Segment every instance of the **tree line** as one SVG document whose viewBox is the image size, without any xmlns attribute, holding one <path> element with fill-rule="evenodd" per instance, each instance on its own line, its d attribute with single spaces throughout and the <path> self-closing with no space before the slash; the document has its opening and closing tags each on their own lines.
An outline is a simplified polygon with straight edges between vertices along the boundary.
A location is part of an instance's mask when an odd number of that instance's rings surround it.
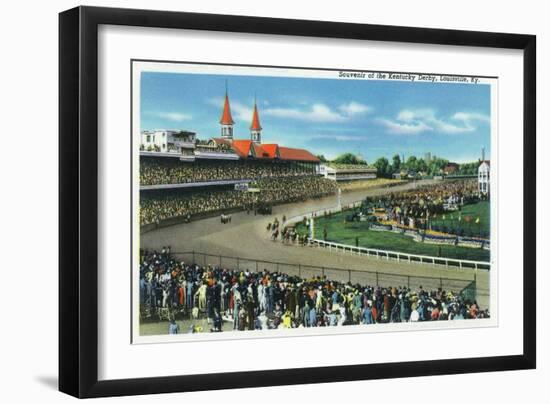
<svg viewBox="0 0 550 404">
<path fill-rule="evenodd" d="M 407 172 L 422 173 L 430 176 L 442 174 L 445 167 L 450 163 L 449 160 L 436 156 L 431 157 L 428 162 L 423 158 L 418 158 L 413 155 L 409 156 L 406 160 L 402 161 L 400 154 L 395 154 L 390 161 L 385 157 L 380 157 L 372 164 L 377 170 L 377 176 L 382 177 L 391 178 L 394 173 L 399 173 L 403 171 Z M 344 153 L 330 161 L 326 159 L 324 155 L 316 156 L 323 162 L 332 162 L 342 164 L 359 164 L 368 165 L 366 160 L 352 153 Z M 458 164 L 454 175 L 475 175 L 479 166 L 479 162 L 474 162 Z"/>
</svg>

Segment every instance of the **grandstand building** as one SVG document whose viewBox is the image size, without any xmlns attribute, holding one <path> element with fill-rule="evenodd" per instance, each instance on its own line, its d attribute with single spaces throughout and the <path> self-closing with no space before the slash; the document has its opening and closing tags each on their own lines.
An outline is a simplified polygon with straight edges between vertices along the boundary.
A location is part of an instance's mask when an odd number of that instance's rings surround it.
<svg viewBox="0 0 550 404">
<path fill-rule="evenodd" d="M 270 171 L 278 172 L 283 170 L 287 176 L 289 171 L 294 172 L 298 175 L 319 175 L 321 160 L 307 150 L 287 147 L 274 143 L 262 143 L 262 129 L 258 108 L 255 101 L 251 121 L 249 138 L 245 139 L 235 138 L 234 129 L 235 122 L 232 116 L 229 97 L 226 91 L 221 116 L 219 122 L 221 131 L 219 137 L 213 137 L 206 140 L 198 139 L 195 132 L 170 130 L 142 131 L 141 135 L 140 160 L 142 167 L 154 166 L 163 170 L 198 172 L 208 170 L 209 164 L 215 170 L 225 170 L 229 171 L 245 167 L 253 167 L 253 172 Z M 141 190 L 189 187 L 194 183 L 213 184 L 217 182 L 202 178 L 198 181 L 191 178 L 184 181 L 168 181 L 168 183 L 141 183 Z M 225 184 L 242 183 L 256 178 L 228 178 Z"/>
<path fill-rule="evenodd" d="M 356 164 L 334 164 L 328 163 L 320 166 L 320 172 L 325 178 L 336 181 L 347 181 L 362 180 L 375 179 L 377 176 L 377 169 L 373 167 L 369 167 L 366 165 Z"/>
<path fill-rule="evenodd" d="M 147 155 L 149 153 L 164 153 L 181 154 L 185 155 L 191 153 L 195 147 L 196 133 L 187 131 L 175 130 L 158 130 L 154 131 L 143 131 L 141 134 L 140 153 Z"/>
</svg>

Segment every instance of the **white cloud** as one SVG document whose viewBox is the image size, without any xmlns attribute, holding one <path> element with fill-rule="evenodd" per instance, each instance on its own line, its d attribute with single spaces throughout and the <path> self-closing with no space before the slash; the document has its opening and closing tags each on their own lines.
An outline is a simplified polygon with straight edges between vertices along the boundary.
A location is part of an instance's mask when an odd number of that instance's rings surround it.
<svg viewBox="0 0 550 404">
<path fill-rule="evenodd" d="M 305 109 L 283 108 L 269 108 L 264 110 L 263 113 L 265 115 L 288 119 L 293 119 L 305 121 L 322 122 L 340 122 L 345 120 L 347 118 L 336 112 L 324 104 L 320 103 L 316 103 Z"/>
<path fill-rule="evenodd" d="M 193 119 L 192 118 L 192 116 L 188 114 L 177 112 L 158 112 L 153 114 L 156 115 L 156 116 L 173 122 L 180 122 Z"/>
<path fill-rule="evenodd" d="M 377 121 L 387 128 L 389 133 L 400 134 L 417 134 L 422 132 L 434 130 L 427 125 L 423 122 L 416 122 L 410 123 L 388 120 L 390 119 L 381 118 Z"/>
<path fill-rule="evenodd" d="M 316 135 L 312 135 L 308 138 L 315 140 L 316 139 L 326 139 L 340 141 L 362 141 L 367 140 L 367 137 L 363 136 L 356 136 L 341 134 L 318 134 Z"/>
<path fill-rule="evenodd" d="M 269 116 L 286 119 L 290 119 L 311 122 L 340 122 L 348 120 L 350 117 L 360 115 L 368 112 L 372 109 L 368 106 L 353 101 L 349 103 L 340 105 L 336 110 L 322 103 L 306 104 L 301 104 L 305 107 L 296 108 L 274 107 L 267 100 L 263 100 L 263 106 L 260 110 L 260 116 Z M 240 120 L 248 121 L 252 118 L 253 108 L 253 103 L 246 105 L 234 100 L 230 100 L 230 105 L 234 118 Z M 223 98 L 213 98 L 206 100 L 209 104 L 220 108 L 220 112 L 223 105 Z"/>
<path fill-rule="evenodd" d="M 420 119 L 425 120 L 435 120 L 435 114 L 433 110 L 427 109 L 420 109 L 416 110 L 401 110 L 397 116 L 397 120 L 405 122 L 413 122 Z"/>
<path fill-rule="evenodd" d="M 230 105 L 235 118 L 239 120 L 249 121 L 252 119 L 253 111 L 253 107 L 251 106 L 249 107 L 239 103 L 240 102 L 231 102 Z"/>
<path fill-rule="evenodd" d="M 378 119 L 379 123 L 386 127 L 389 133 L 402 134 L 417 134 L 429 131 L 436 131 L 447 134 L 456 134 L 472 132 L 476 130 L 478 122 L 489 123 L 489 117 L 483 114 L 467 112 L 457 112 L 448 119 L 442 118 L 437 116 L 434 110 L 428 109 L 423 109 L 411 110 L 407 109 L 399 112 L 397 116 L 394 120 L 383 118 Z"/>
<path fill-rule="evenodd" d="M 299 109 L 295 108 L 268 108 L 263 111 L 264 114 L 282 118 L 318 122 L 340 122 L 348 120 L 353 116 L 355 116 L 367 113 L 371 111 L 371 107 L 354 101 L 348 102 L 350 103 L 340 105 L 336 109 L 332 109 L 328 106 L 322 103 L 315 103 L 308 107 Z"/>
<path fill-rule="evenodd" d="M 358 115 L 370 112 L 372 109 L 370 106 L 353 101 L 350 102 L 339 106 L 338 109 L 340 111 L 344 114 L 350 116 Z"/>
<path fill-rule="evenodd" d="M 481 122 L 490 123 L 490 118 L 486 115 L 477 113 L 465 112 L 456 112 L 452 117 L 452 119 L 459 120 L 465 122 L 472 122 L 477 121 Z"/>
</svg>

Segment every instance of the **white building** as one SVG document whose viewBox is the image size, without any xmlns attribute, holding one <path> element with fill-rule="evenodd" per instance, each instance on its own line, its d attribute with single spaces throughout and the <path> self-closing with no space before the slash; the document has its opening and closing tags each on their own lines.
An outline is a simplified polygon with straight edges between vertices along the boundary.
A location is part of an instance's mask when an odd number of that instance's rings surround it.
<svg viewBox="0 0 550 404">
<path fill-rule="evenodd" d="M 319 168 L 319 174 L 323 175 L 325 178 L 337 181 L 345 181 L 360 180 L 377 179 L 377 169 L 371 167 L 360 165 L 350 165 L 332 166 L 330 164 L 321 164 Z"/>
<path fill-rule="evenodd" d="M 481 194 L 485 194 L 485 195 L 489 194 L 490 190 L 490 162 L 487 160 L 483 160 L 478 168 L 478 190 Z"/>
<path fill-rule="evenodd" d="M 195 145 L 196 134 L 193 132 L 177 130 L 157 130 L 155 131 L 143 131 L 141 134 L 141 150 L 150 152 L 173 153 L 186 154 L 186 151 L 194 149 Z"/>
</svg>

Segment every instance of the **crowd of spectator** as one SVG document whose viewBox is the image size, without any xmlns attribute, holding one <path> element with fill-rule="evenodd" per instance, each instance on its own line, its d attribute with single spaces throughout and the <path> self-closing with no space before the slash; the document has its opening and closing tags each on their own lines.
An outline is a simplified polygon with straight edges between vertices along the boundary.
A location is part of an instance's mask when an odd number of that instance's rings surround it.
<svg viewBox="0 0 550 404">
<path fill-rule="evenodd" d="M 140 147 L 140 151 L 158 152 L 162 151 L 158 145 L 150 145 L 146 146 L 143 144 L 141 144 Z"/>
<path fill-rule="evenodd" d="M 306 200 L 331 195 L 336 192 L 336 183 L 318 176 L 293 176 L 291 177 L 269 178 L 262 178 L 249 184 L 258 192 L 238 191 L 233 189 L 191 190 L 163 190 L 162 193 L 156 192 L 141 192 L 140 197 L 140 224 L 144 225 L 154 223 L 158 223 L 163 220 L 174 217 L 190 217 L 194 215 L 215 212 L 222 212 L 235 209 L 250 210 L 258 207 Z"/>
<path fill-rule="evenodd" d="M 178 159 L 147 157 L 142 157 L 140 161 L 140 185 L 149 185 L 172 184 L 203 182 L 226 180 L 255 179 L 281 177 L 291 177 L 315 174 L 315 165 L 305 164 L 294 162 L 287 162 L 232 160 L 225 161 L 199 160 L 192 162 L 183 162 Z"/>
<path fill-rule="evenodd" d="M 211 141 L 205 140 L 201 140 L 197 139 L 195 145 L 195 150 L 202 152 L 209 152 L 222 153 L 235 154 L 233 148 L 229 145 L 225 143 L 215 143 Z"/>
<path fill-rule="evenodd" d="M 396 186 L 402 184 L 406 182 L 405 180 L 389 179 L 385 178 L 378 178 L 374 179 L 362 180 L 346 181 L 338 182 L 338 186 L 343 193 L 359 190 L 363 190 L 375 188 L 380 187 L 387 187 Z"/>
<path fill-rule="evenodd" d="M 455 291 L 450 291 L 439 288 L 435 290 L 426 290 L 422 286 L 414 290 L 405 286 L 377 286 L 337 282 L 322 276 L 306 279 L 281 272 L 270 272 L 266 270 L 255 272 L 210 266 L 201 266 L 176 260 L 168 247 L 159 252 L 140 251 L 140 312 L 143 317 L 152 317 L 161 310 L 168 312 L 169 331 L 176 334 L 180 330 L 175 320 L 177 316 L 190 319 L 207 318 L 212 327 L 210 331 L 222 331 L 222 322 L 231 322 L 234 330 L 248 330 L 351 325 L 488 318 L 490 311 L 481 309 L 475 301 L 468 300 Z"/>
<path fill-rule="evenodd" d="M 448 210 L 460 210 L 463 205 L 480 201 L 486 197 L 478 192 L 477 184 L 476 180 L 458 180 L 454 181 L 447 181 L 434 185 L 422 186 L 412 190 L 397 192 L 375 197 L 367 197 L 363 203 L 362 208 L 363 212 L 382 209 L 386 212 L 386 219 L 396 221 L 402 225 L 409 226 L 412 220 L 416 225 L 426 223 L 429 218 L 433 218 L 444 213 Z"/>
</svg>

